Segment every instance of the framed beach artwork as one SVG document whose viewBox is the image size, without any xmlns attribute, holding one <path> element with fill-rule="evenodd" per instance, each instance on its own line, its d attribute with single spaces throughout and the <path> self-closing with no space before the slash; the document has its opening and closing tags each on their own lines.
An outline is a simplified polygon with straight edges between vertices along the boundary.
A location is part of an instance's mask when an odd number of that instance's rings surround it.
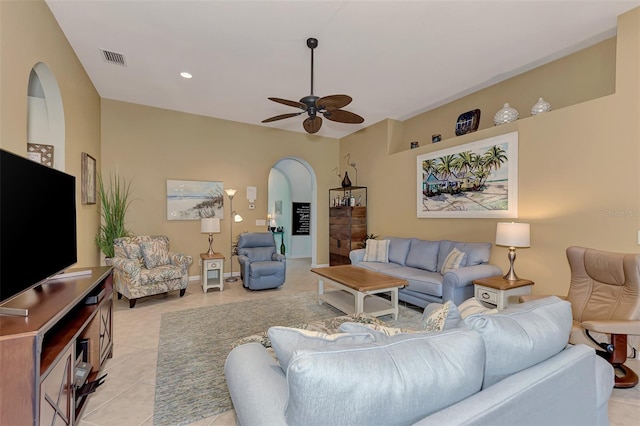
<svg viewBox="0 0 640 426">
<path fill-rule="evenodd" d="M 223 203 L 224 199 L 223 194 L 223 183 L 214 181 L 197 181 L 175 180 L 167 180 L 167 220 L 197 220 L 208 217 L 215 217 L 223 220 L 224 214 Z"/>
<path fill-rule="evenodd" d="M 502 135 L 417 156 L 417 218 L 517 218 L 518 132 L 513 132 Z"/>
</svg>

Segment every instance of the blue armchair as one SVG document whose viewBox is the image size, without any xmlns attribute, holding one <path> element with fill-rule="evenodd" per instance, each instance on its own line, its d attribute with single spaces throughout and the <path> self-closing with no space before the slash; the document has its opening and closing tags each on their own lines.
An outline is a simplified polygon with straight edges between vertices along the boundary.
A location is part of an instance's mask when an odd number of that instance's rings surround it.
<svg viewBox="0 0 640 426">
<path fill-rule="evenodd" d="M 244 287 L 254 290 L 270 289 L 279 287 L 284 284 L 286 276 L 286 257 L 277 251 L 275 241 L 273 234 L 269 232 L 263 233 L 244 233 L 240 234 L 237 248 L 238 259 L 240 266 L 240 272 Z"/>
</svg>

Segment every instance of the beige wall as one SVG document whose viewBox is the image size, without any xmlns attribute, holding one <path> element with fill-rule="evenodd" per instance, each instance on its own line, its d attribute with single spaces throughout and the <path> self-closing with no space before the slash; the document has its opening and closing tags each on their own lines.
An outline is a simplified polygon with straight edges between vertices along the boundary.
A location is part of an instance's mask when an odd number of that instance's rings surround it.
<svg viewBox="0 0 640 426">
<path fill-rule="evenodd" d="M 114 172 L 133 181 L 131 188 L 134 200 L 127 216 L 128 227 L 136 234 L 164 234 L 170 236 L 171 248 L 191 255 L 196 259 L 190 271 L 191 275 L 199 275 L 197 258 L 208 248 L 207 236 L 200 233 L 200 221 L 166 221 L 166 179 L 187 180 L 222 181 L 225 188 L 235 188 L 239 192 L 234 196 L 233 207 L 245 220 L 233 226 L 233 236 L 245 231 L 260 232 L 265 230 L 265 226 L 256 226 L 256 220 L 267 218 L 268 177 L 271 167 L 284 157 L 295 157 L 307 161 L 316 173 L 318 200 L 318 263 L 328 263 L 328 188 L 335 186 L 333 169 L 338 165 L 338 140 L 245 124 L 110 100 L 102 100 L 102 155 L 104 176 Z M 230 231 L 228 199 L 225 195 L 225 216 L 221 224 L 221 233 L 214 235 L 214 249 L 228 257 L 224 272 L 229 272 Z M 246 186 L 257 186 L 256 210 L 249 210 L 246 195 Z M 239 272 L 238 266 L 234 259 L 234 272 Z"/>
<path fill-rule="evenodd" d="M 351 153 L 351 160 L 358 164 L 359 183 L 368 187 L 368 230 L 374 234 L 471 241 L 494 241 L 497 219 L 417 219 L 416 214 L 416 156 L 422 154 L 514 131 L 519 131 L 519 222 L 531 222 L 531 248 L 518 250 L 516 269 L 519 276 L 535 280 L 534 294 L 566 294 L 570 275 L 564 251 L 570 244 L 621 252 L 640 252 L 636 241 L 640 223 L 640 130 L 638 125 L 640 113 L 640 8 L 620 17 L 615 57 L 617 58 L 615 93 L 561 108 L 531 118 L 527 111 L 537 98 L 528 94 L 527 104 L 520 100 L 520 92 L 528 93 L 530 85 L 524 75 L 474 94 L 455 103 L 456 115 L 449 104 L 434 112 L 436 119 L 428 112 L 401 123 L 393 121 L 379 123 L 341 140 L 340 156 Z M 482 109 L 481 131 L 455 138 L 453 131 L 457 114 L 476 107 L 470 105 L 494 105 L 489 110 Z M 510 97 L 521 111 L 521 120 L 498 127 L 492 126 L 492 117 L 505 98 L 504 86 L 510 87 Z M 445 123 L 450 132 L 437 131 L 450 138 L 436 145 L 423 143 L 432 132 L 434 122 Z M 491 261 L 508 270 L 507 248 L 493 247 Z M 410 141 L 417 140 L 418 129 L 422 129 L 421 148 L 407 151 Z M 613 56 L 606 53 L 609 40 L 597 48 L 596 58 Z M 553 104 L 554 94 L 541 85 L 538 92 Z M 600 89 L 606 93 L 611 84 L 606 82 Z M 399 142 L 407 148 L 398 150 Z M 578 61 L 590 61 L 581 56 Z"/>
<path fill-rule="evenodd" d="M 65 158 L 66 172 L 76 177 L 76 186 L 78 241 L 78 267 L 98 265 L 98 250 L 93 241 L 99 222 L 99 215 L 96 205 L 81 205 L 80 181 L 81 171 L 81 153 L 85 151 L 100 161 L 100 99 L 95 89 L 48 8 L 43 1 L 0 1 L 0 148 L 25 156 L 27 147 L 27 91 L 30 71 L 39 62 L 45 63 L 56 77 L 62 98 L 65 120 Z M 55 242 L 47 242 L 45 237 L 45 249 L 55 249 Z"/>
</svg>

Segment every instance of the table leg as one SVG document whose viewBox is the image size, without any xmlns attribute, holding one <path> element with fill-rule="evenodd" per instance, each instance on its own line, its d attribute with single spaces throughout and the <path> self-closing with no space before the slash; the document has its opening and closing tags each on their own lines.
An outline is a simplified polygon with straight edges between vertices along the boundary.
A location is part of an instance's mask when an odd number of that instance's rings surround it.
<svg viewBox="0 0 640 426">
<path fill-rule="evenodd" d="M 398 304 L 398 288 L 395 288 L 391 290 L 391 303 L 394 310 L 394 320 L 397 320 L 399 311 Z"/>
<path fill-rule="evenodd" d="M 364 300 L 365 294 L 361 292 L 357 291 L 359 292 L 355 292 L 355 314 L 363 313 L 364 311 Z"/>
<path fill-rule="evenodd" d="M 318 304 L 321 305 L 323 304 L 321 297 L 324 293 L 324 285 L 323 280 L 324 279 L 320 278 L 318 280 Z"/>
</svg>

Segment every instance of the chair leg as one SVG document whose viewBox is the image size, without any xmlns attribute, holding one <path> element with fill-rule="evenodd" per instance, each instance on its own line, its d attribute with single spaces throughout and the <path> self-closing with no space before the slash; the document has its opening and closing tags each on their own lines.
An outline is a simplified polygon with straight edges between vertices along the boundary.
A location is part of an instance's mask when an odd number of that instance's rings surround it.
<svg viewBox="0 0 640 426">
<path fill-rule="evenodd" d="M 138 299 L 129 299 L 129 306 L 131 310 L 135 305 L 137 300 Z"/>
<path fill-rule="evenodd" d="M 179 296 L 182 297 L 183 297 L 186 292 L 186 289 L 180 289 L 180 291 Z"/>
<path fill-rule="evenodd" d="M 596 352 L 612 364 L 614 371 L 620 373 L 620 375 L 614 373 L 614 388 L 631 388 L 638 384 L 639 380 L 637 374 L 624 364 L 627 357 L 627 334 L 611 334 L 611 343 L 614 349 L 612 353 L 608 353 L 599 351 Z"/>
</svg>

